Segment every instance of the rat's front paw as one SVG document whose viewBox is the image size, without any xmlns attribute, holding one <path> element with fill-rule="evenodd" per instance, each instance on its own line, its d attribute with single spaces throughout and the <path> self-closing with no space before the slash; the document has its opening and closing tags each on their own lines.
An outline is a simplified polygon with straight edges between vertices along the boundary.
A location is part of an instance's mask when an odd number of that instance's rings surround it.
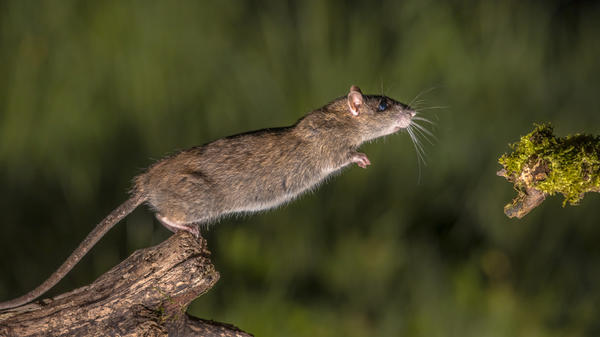
<svg viewBox="0 0 600 337">
<path fill-rule="evenodd" d="M 356 152 L 358 153 L 353 154 L 351 159 L 353 163 L 356 163 L 359 167 L 364 168 L 371 164 L 367 156 L 363 153 Z"/>
</svg>

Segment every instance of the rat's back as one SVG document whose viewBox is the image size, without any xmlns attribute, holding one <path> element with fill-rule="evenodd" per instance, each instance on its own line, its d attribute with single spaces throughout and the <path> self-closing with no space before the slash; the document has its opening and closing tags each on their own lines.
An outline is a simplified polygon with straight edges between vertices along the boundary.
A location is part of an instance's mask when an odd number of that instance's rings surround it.
<svg viewBox="0 0 600 337">
<path fill-rule="evenodd" d="M 147 196 L 148 203 L 160 213 L 171 219 L 186 223 L 207 222 L 229 213 L 257 211 L 272 208 L 291 200 L 305 190 L 310 188 L 323 179 L 319 163 L 313 160 L 315 149 L 312 143 L 294 133 L 292 127 L 287 128 L 267 129 L 223 138 L 199 147 L 195 147 L 159 161 L 136 179 L 136 188 Z"/>
</svg>

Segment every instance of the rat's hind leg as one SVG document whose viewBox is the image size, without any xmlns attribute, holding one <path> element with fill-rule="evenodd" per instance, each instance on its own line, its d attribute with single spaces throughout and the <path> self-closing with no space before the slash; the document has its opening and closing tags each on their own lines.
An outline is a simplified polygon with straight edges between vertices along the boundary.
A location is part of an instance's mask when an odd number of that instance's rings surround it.
<svg viewBox="0 0 600 337">
<path fill-rule="evenodd" d="M 173 221 L 158 213 L 154 214 L 161 224 L 174 233 L 180 230 L 186 231 L 192 234 L 196 237 L 199 237 L 199 230 L 197 225 L 193 224 L 186 224 L 180 223 Z"/>
</svg>

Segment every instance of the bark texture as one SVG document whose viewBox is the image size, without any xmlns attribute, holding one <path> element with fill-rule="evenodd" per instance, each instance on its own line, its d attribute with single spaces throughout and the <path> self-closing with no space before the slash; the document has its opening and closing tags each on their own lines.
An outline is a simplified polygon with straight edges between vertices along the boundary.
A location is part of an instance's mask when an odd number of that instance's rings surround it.
<svg viewBox="0 0 600 337">
<path fill-rule="evenodd" d="M 252 336 L 231 325 L 196 318 L 186 314 L 187 308 L 191 301 L 208 291 L 219 280 L 219 274 L 210 261 L 206 241 L 202 238 L 197 238 L 186 232 L 179 232 L 157 246 L 136 251 L 127 259 L 100 277 L 91 284 L 58 296 L 0 312 L 0 336 L 241 336 Z"/>
</svg>

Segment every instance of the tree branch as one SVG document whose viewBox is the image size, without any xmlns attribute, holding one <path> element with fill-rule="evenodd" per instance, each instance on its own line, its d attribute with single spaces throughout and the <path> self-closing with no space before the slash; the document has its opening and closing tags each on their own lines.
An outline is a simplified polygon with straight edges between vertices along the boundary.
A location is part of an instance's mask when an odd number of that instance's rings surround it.
<svg viewBox="0 0 600 337">
<path fill-rule="evenodd" d="M 187 232 L 178 232 L 157 246 L 136 251 L 127 259 L 100 277 L 91 284 L 58 296 L 0 312 L 0 336 L 38 336 L 42 335 L 63 336 L 202 336 L 252 336 L 231 325 L 195 318 L 186 314 L 187 307 L 191 301 L 205 293 L 219 280 L 219 274 L 210 261 L 206 240 L 194 237 Z"/>
<path fill-rule="evenodd" d="M 563 206 L 567 204 L 576 205 L 581 201 L 585 193 L 592 192 L 600 192 L 600 137 L 596 136 L 578 134 L 565 137 L 554 137 L 552 127 L 547 124 L 539 125 L 530 133 L 522 137 L 520 141 L 511 145 L 513 152 L 502 156 L 498 162 L 504 167 L 496 174 L 505 178 L 514 185 L 518 193 L 517 197 L 510 203 L 505 206 L 504 211 L 507 216 L 521 218 L 543 202 L 548 195 L 561 194 L 565 197 Z"/>
</svg>

